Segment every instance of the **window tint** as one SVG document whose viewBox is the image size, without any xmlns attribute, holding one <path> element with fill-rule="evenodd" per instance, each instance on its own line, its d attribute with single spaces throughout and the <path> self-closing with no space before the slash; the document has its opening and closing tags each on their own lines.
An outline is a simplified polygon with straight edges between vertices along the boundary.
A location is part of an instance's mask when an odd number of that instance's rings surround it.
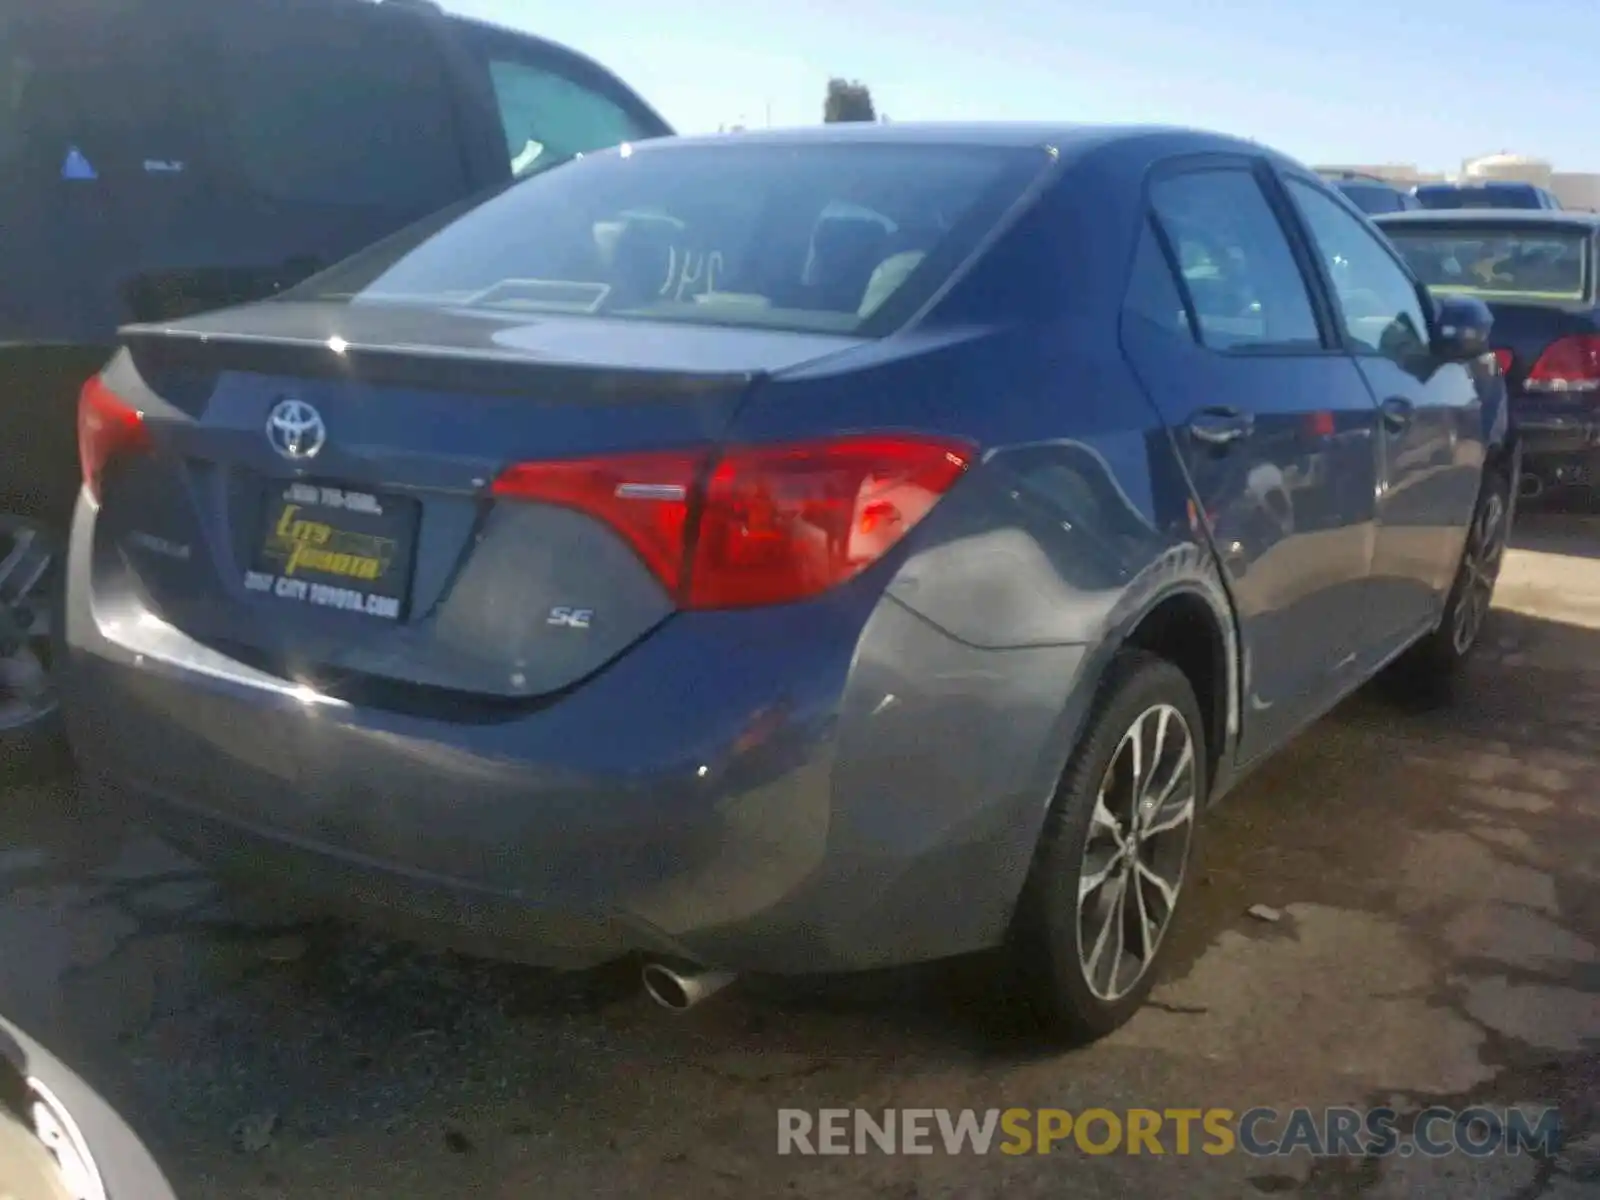
<svg viewBox="0 0 1600 1200">
<path fill-rule="evenodd" d="M 506 137 L 508 156 L 513 174 L 523 173 L 541 160 L 561 159 L 613 146 L 639 137 L 645 132 L 617 105 L 605 97 L 562 76 L 521 62 L 497 61 L 488 65 Z"/>
<path fill-rule="evenodd" d="M 1224 350 L 1259 350 L 1322 345 L 1308 289 L 1278 220 L 1253 174 L 1241 168 L 1188 173 L 1159 181 L 1151 191 L 1155 213 L 1175 250 L 1203 341 L 1209 347 Z"/>
<path fill-rule="evenodd" d="M 317 279 L 315 294 L 363 303 L 444 305 L 502 312 L 558 312 L 725 325 L 845 332 L 859 331 L 892 301 L 899 312 L 926 301 L 1049 163 L 1042 151 L 930 145 L 757 145 L 729 138 L 715 146 L 644 142 L 629 154 L 604 151 L 532 176 L 445 225 L 378 248 Z"/>
<path fill-rule="evenodd" d="M 1180 291 L 1154 230 L 1147 225 L 1141 237 L 1131 272 L 1125 307 L 1128 313 L 1167 333 L 1193 340 L 1193 333 Z"/>
<path fill-rule="evenodd" d="M 512 174 L 524 174 L 533 168 L 632 141 L 659 135 L 665 130 L 643 113 L 623 86 L 587 64 L 567 61 L 561 52 L 503 32 L 464 22 L 456 26 L 463 41 L 486 70 L 498 108 Z"/>
<path fill-rule="evenodd" d="M 1378 238 L 1364 224 L 1319 189 L 1299 180 L 1289 179 L 1286 186 L 1304 218 L 1333 286 L 1336 304 L 1349 337 L 1358 349 L 1391 358 L 1408 367 L 1428 352 L 1428 325 L 1416 286 Z"/>
<path fill-rule="evenodd" d="M 225 5 L 219 78 L 225 143 L 232 149 L 235 171 L 253 191 L 281 201 L 374 206 L 419 216 L 466 191 L 467 182 L 454 126 L 453 101 L 443 77 L 441 58 L 412 14 L 363 5 L 316 5 L 314 9 L 290 5 Z"/>
</svg>

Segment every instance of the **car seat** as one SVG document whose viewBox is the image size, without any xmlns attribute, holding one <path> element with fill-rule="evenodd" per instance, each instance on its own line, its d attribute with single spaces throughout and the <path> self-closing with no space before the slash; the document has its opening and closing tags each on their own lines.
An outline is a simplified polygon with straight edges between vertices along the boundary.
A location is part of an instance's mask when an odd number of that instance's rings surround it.
<svg viewBox="0 0 1600 1200">
<path fill-rule="evenodd" d="M 890 235 L 884 224 L 871 218 L 829 217 L 818 222 L 813 233 L 811 247 L 802 278 L 808 306 L 827 311 L 854 313 L 862 303 L 871 275 L 884 259 Z"/>
<path fill-rule="evenodd" d="M 626 219 L 616 237 L 611 256 L 611 279 L 614 289 L 612 307 L 629 307 L 652 302 L 662 295 L 671 283 L 676 263 L 676 245 L 680 228 L 670 220 L 646 216 L 631 216 Z"/>
</svg>

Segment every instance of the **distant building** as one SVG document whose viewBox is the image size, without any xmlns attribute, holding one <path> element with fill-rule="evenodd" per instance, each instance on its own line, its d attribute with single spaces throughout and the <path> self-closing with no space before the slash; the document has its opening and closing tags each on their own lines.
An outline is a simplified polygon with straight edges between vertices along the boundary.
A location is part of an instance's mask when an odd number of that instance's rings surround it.
<svg viewBox="0 0 1600 1200">
<path fill-rule="evenodd" d="M 1412 164 L 1391 164 L 1344 165 L 1328 165 L 1314 168 L 1320 173 L 1331 175 L 1349 174 L 1378 178 L 1406 191 L 1419 184 L 1442 182 L 1447 179 L 1443 173 L 1427 172 Z"/>
<path fill-rule="evenodd" d="M 1564 208 L 1600 212 L 1600 173 L 1554 172 L 1551 177 L 1551 189 Z"/>
</svg>

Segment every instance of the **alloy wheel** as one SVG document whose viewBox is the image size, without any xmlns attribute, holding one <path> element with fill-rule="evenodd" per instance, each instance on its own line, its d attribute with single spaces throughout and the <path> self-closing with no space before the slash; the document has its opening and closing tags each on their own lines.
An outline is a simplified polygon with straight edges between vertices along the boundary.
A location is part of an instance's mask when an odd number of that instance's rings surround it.
<svg viewBox="0 0 1600 1200">
<path fill-rule="evenodd" d="M 1498 491 L 1492 491 L 1484 498 L 1470 531 L 1462 565 L 1463 576 L 1452 623 L 1452 646 L 1458 657 L 1467 654 L 1478 638 L 1490 608 L 1506 544 L 1506 505 Z"/>
<path fill-rule="evenodd" d="M 1128 726 L 1101 779 L 1085 843 L 1080 875 L 1077 918 L 1080 967 L 1085 984 L 1096 998 L 1109 1004 L 1128 994 L 1148 972 L 1173 916 L 1184 880 L 1199 793 L 1194 734 L 1180 710 L 1164 702 L 1146 709 Z"/>
<path fill-rule="evenodd" d="M 0 524 L 0 733 L 32 727 L 55 712 L 57 699 L 52 677 L 52 590 L 58 563 L 52 539 L 44 530 L 21 520 L 6 520 Z"/>
</svg>

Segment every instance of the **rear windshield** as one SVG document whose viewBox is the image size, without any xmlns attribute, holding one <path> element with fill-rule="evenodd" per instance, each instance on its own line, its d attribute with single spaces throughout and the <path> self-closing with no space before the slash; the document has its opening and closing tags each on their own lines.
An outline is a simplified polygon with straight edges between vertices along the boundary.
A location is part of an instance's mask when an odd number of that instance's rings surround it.
<svg viewBox="0 0 1600 1200">
<path fill-rule="evenodd" d="M 626 147 L 580 158 L 535 174 L 448 222 L 430 222 L 284 294 L 285 298 L 343 300 L 355 304 L 416 304 L 472 311 L 551 312 L 872 336 L 893 327 L 934 294 L 1051 160 L 1042 149 L 880 144 L 778 146 L 744 142 L 735 134 L 715 145 Z"/>
<path fill-rule="evenodd" d="M 1479 295 L 1487 298 L 1579 301 L 1585 297 L 1588 284 L 1591 237 L 1581 230 L 1461 226 L 1438 227 L 1389 225 L 1384 231 L 1424 284 L 1435 289 Z"/>
</svg>

